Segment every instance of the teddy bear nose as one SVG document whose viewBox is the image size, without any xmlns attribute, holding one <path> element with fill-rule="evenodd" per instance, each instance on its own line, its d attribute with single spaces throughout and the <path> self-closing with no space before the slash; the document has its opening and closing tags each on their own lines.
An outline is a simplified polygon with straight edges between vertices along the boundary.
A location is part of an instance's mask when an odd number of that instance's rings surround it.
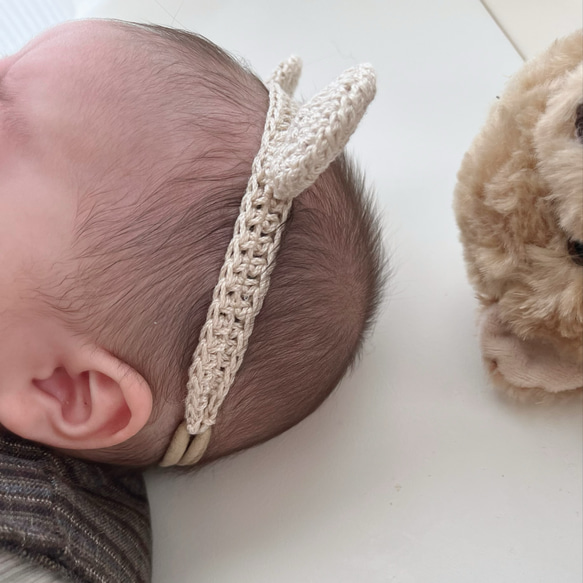
<svg viewBox="0 0 583 583">
<path fill-rule="evenodd" d="M 570 257 L 574 263 L 580 266 L 583 266 L 583 242 L 571 239 L 568 243 L 568 252 Z"/>
</svg>

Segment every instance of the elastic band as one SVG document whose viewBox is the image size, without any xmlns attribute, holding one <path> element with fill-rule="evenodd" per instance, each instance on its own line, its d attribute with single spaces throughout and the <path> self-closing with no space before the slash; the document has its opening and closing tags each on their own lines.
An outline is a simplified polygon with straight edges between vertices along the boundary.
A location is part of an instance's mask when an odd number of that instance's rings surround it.
<svg viewBox="0 0 583 583">
<path fill-rule="evenodd" d="M 187 429 L 185 420 L 179 426 L 176 431 L 165 455 L 159 465 L 160 467 L 183 466 L 188 466 L 196 464 L 203 456 L 209 444 L 212 431 L 210 427 L 203 433 L 194 436 L 190 435 Z"/>
</svg>

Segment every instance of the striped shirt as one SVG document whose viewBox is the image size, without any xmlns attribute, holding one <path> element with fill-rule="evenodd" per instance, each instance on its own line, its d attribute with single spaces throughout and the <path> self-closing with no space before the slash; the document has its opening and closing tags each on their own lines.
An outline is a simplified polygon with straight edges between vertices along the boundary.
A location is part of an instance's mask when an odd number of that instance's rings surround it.
<svg viewBox="0 0 583 583">
<path fill-rule="evenodd" d="M 0 434 L 0 550 L 2 554 L 0 565 L 0 582 L 35 582 L 34 576 L 43 576 L 37 581 L 55 583 L 69 579 L 75 583 L 148 583 L 151 579 L 151 532 L 148 503 L 143 476 L 136 472 L 121 473 L 110 468 L 58 455 L 47 448 L 23 440 L 9 433 Z"/>
<path fill-rule="evenodd" d="M 71 579 L 64 579 L 58 576 L 32 564 L 15 555 L 0 550 L 0 583 L 69 583 Z"/>
</svg>

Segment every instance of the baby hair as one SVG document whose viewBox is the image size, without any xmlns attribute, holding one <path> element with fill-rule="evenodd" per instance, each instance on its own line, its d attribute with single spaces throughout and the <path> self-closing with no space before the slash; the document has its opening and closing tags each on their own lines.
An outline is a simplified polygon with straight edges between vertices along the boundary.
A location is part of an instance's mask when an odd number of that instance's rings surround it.
<svg viewBox="0 0 583 583">
<path fill-rule="evenodd" d="M 144 192 L 119 192 L 115 181 L 124 171 L 122 161 L 94 191 L 84 194 L 80 202 L 75 251 L 79 268 L 47 296 L 52 307 L 60 311 L 74 329 L 91 334 L 101 345 L 141 373 L 154 393 L 154 412 L 147 428 L 116 448 L 82 453 L 88 459 L 122 465 L 145 466 L 158 463 L 184 412 L 187 373 L 207 311 L 261 139 L 268 102 L 267 88 L 248 68 L 208 40 L 195 34 L 153 25 L 112 22 L 134 49 L 135 59 L 122 64 L 142 81 L 135 99 L 145 104 L 144 123 L 158 115 L 168 121 L 164 130 L 184 138 L 183 155 L 178 159 L 166 160 Z M 379 226 L 362 174 L 343 154 L 294 202 L 264 305 L 258 316 L 245 358 L 219 416 L 204 461 L 210 461 L 268 440 L 298 423 L 320 405 L 350 368 L 377 313 L 386 273 Z M 148 167 L 147 147 L 136 153 L 137 167 Z M 135 125 L 126 131 L 141 131 Z"/>
</svg>

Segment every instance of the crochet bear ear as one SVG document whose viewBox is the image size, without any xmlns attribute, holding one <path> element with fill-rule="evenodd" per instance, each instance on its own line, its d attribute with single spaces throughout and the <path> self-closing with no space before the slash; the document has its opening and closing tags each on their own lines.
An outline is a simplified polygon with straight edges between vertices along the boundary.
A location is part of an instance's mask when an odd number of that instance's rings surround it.
<svg viewBox="0 0 583 583">
<path fill-rule="evenodd" d="M 302 62 L 299 57 L 292 55 L 285 61 L 284 61 L 276 68 L 267 82 L 268 85 L 273 84 L 277 84 L 291 97 L 293 95 L 298 84 L 302 69 Z"/>
<path fill-rule="evenodd" d="M 341 152 L 358 125 L 376 92 L 376 75 L 371 65 L 364 64 L 347 70 L 333 82 L 307 102 L 296 109 L 289 124 L 275 141 L 264 165 L 266 182 L 273 186 L 273 196 L 280 200 L 291 200 L 315 182 L 318 177 Z M 296 65 L 288 61 L 274 75 L 272 83 L 276 84 L 278 78 L 283 77 L 285 86 L 289 87 L 289 81 L 295 78 Z"/>
</svg>

